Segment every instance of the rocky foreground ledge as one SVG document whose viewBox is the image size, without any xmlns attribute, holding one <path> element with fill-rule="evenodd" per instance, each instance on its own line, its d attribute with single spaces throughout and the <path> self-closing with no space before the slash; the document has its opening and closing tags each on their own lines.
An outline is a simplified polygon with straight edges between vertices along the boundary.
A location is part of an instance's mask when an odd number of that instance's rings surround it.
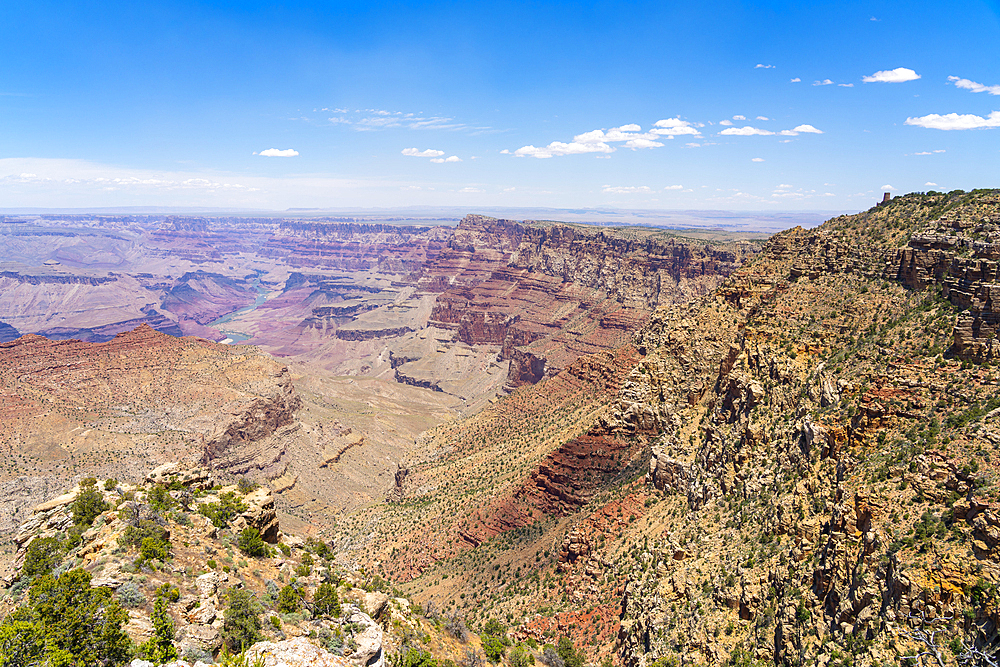
<svg viewBox="0 0 1000 667">
<path fill-rule="evenodd" d="M 335 555 L 324 541 L 285 534 L 281 531 L 270 490 L 248 484 L 220 485 L 209 470 L 168 464 L 149 473 L 142 484 L 133 485 L 91 478 L 82 480 L 69 491 L 37 506 L 15 536 L 17 552 L 12 568 L 3 574 L 7 591 L 0 605 L 0 635 L 13 628 L 19 639 L 52 629 L 39 626 L 29 632 L 16 623 L 32 614 L 39 590 L 55 591 L 67 581 L 84 581 L 103 606 L 102 623 L 120 613 L 123 644 L 133 667 L 164 664 L 176 667 L 213 663 L 222 651 L 244 652 L 251 665 L 259 657 L 267 667 L 316 665 L 383 667 L 387 650 L 401 648 L 414 637 L 428 637 L 425 621 L 411 612 L 409 601 L 383 593 L 384 581 L 335 565 Z M 7 663 L 10 647 L 0 644 L 0 663 Z M 87 591 L 77 591 L 77 597 L 84 600 Z"/>
</svg>

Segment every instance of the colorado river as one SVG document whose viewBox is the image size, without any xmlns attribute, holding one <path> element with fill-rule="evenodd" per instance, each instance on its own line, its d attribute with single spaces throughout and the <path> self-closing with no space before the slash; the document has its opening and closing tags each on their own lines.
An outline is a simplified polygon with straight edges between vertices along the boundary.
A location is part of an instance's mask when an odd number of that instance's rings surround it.
<svg viewBox="0 0 1000 667">
<path fill-rule="evenodd" d="M 258 275 L 253 281 L 251 286 L 257 293 L 254 303 L 239 309 L 233 312 L 219 318 L 208 324 L 212 327 L 218 327 L 221 332 L 226 335 L 225 339 L 219 342 L 222 344 L 238 344 L 253 337 L 250 335 L 224 328 L 221 325 L 227 324 L 243 314 L 253 311 L 265 301 L 267 296 L 270 292 L 263 289 Z"/>
</svg>

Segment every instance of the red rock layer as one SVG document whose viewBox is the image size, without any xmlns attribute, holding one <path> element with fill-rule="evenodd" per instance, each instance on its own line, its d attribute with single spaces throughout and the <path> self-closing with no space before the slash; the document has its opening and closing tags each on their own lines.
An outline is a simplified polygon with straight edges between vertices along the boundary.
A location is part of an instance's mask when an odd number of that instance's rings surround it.
<svg viewBox="0 0 1000 667">
<path fill-rule="evenodd" d="M 468 522 L 459 529 L 458 537 L 467 547 L 474 547 L 483 541 L 503 532 L 528 525 L 546 515 L 566 515 L 582 507 L 594 493 L 635 466 L 644 448 L 638 441 L 622 439 L 611 433 L 599 422 L 583 434 L 567 441 L 546 456 L 524 482 L 493 500 L 488 506 L 474 513 Z M 582 358 L 568 368 L 559 377 L 567 376 L 594 390 L 612 394 L 618 391 L 625 376 L 639 360 L 639 353 L 629 345 L 613 352 L 606 352 Z"/>
</svg>

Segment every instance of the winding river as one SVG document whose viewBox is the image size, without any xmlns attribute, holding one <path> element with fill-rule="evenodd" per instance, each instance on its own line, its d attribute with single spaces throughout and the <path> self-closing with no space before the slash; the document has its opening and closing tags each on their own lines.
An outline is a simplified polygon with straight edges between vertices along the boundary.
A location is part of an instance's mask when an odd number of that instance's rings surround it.
<svg viewBox="0 0 1000 667">
<path fill-rule="evenodd" d="M 225 340 L 219 341 L 222 344 L 240 344 L 253 336 L 247 334 L 229 329 L 222 326 L 229 323 L 236 318 L 246 313 L 253 311 L 262 304 L 270 293 L 262 287 L 258 276 L 253 281 L 251 285 L 257 293 L 254 303 L 223 316 L 210 323 L 209 326 L 218 328 L 226 336 Z"/>
</svg>

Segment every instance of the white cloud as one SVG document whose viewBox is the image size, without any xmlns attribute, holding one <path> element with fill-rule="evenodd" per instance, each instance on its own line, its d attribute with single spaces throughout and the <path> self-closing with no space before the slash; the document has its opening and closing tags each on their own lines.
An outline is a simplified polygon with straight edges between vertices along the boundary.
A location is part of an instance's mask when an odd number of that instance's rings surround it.
<svg viewBox="0 0 1000 667">
<path fill-rule="evenodd" d="M 972 114 L 962 114 L 952 113 L 943 115 L 931 114 L 920 117 L 911 117 L 906 119 L 905 124 L 933 129 L 946 130 L 962 130 L 1000 127 L 1000 111 L 993 111 L 985 118 Z"/>
<path fill-rule="evenodd" d="M 464 124 L 456 122 L 453 118 L 440 116 L 425 116 L 415 113 L 377 109 L 357 109 L 353 111 L 346 109 L 332 109 L 336 113 L 342 114 L 326 119 L 332 124 L 350 126 L 359 131 L 373 131 L 394 128 L 459 130 L 464 129 L 484 130 L 490 128 L 471 128 Z"/>
<path fill-rule="evenodd" d="M 796 83 L 801 82 L 801 78 L 797 77 L 790 79 L 791 84 L 792 83 Z"/>
<path fill-rule="evenodd" d="M 614 186 L 606 185 L 602 187 L 602 192 L 613 194 L 643 194 L 652 193 L 652 189 L 647 186 Z"/>
<path fill-rule="evenodd" d="M 773 65 L 767 65 L 759 63 L 755 65 L 755 69 L 759 69 L 761 68 L 768 69 L 776 67 Z"/>
<path fill-rule="evenodd" d="M 854 84 L 852 83 L 843 83 L 839 84 L 836 84 L 840 87 L 847 87 L 849 88 L 854 87 Z"/>
<path fill-rule="evenodd" d="M 438 157 L 444 155 L 444 151 L 432 149 L 428 149 L 421 151 L 416 148 L 406 148 L 401 151 L 402 155 L 416 157 Z"/>
<path fill-rule="evenodd" d="M 770 118 L 763 116 L 758 116 L 757 115 L 756 120 L 767 121 L 771 120 Z"/>
<path fill-rule="evenodd" d="M 510 154 L 510 152 L 508 149 L 504 149 L 499 152 L 502 154 Z"/>
<path fill-rule="evenodd" d="M 628 140 L 623 147 L 635 149 L 663 147 L 663 143 L 642 137 L 639 137 Z"/>
<path fill-rule="evenodd" d="M 293 157 L 299 155 L 298 151 L 291 149 L 282 149 L 271 148 L 262 151 L 258 154 L 265 157 Z"/>
<path fill-rule="evenodd" d="M 735 115 L 732 117 L 734 121 L 735 120 L 743 121 L 747 120 L 745 116 L 741 115 Z"/>
<path fill-rule="evenodd" d="M 702 144 L 695 142 L 690 142 L 685 144 L 686 146 L 691 147 L 700 147 L 703 145 Z"/>
<path fill-rule="evenodd" d="M 924 184 L 926 186 L 937 186 L 938 184 L 933 182 L 929 182 L 929 181 Z"/>
<path fill-rule="evenodd" d="M 776 189 L 789 189 L 793 187 L 792 185 L 788 184 L 779 184 Z"/>
<path fill-rule="evenodd" d="M 481 193 L 485 192 L 484 190 L 470 186 L 468 186 L 459 190 L 458 192 L 463 193 Z"/>
<path fill-rule="evenodd" d="M 720 125 L 731 126 L 733 125 L 733 122 L 729 120 L 722 120 L 721 122 L 720 120 Z"/>
<path fill-rule="evenodd" d="M 461 162 L 462 160 L 457 156 L 454 155 L 447 158 L 434 158 L 429 161 L 435 163 L 448 163 Z"/>
<path fill-rule="evenodd" d="M 876 82 L 895 83 L 905 82 L 915 80 L 921 78 L 914 70 L 902 67 L 891 70 L 876 71 L 873 75 L 863 77 L 862 81 L 866 83 Z"/>
<path fill-rule="evenodd" d="M 11 185 L 26 185 L 43 188 L 58 195 L 106 193 L 132 194 L 152 193 L 155 197 L 170 192 L 182 192 L 193 193 L 179 196 L 192 196 L 196 191 L 211 194 L 236 194 L 257 193 L 260 188 L 233 182 L 224 182 L 207 178 L 200 175 L 180 172 L 157 172 L 145 170 L 123 169 L 86 161 L 32 158 L 0 158 L 0 186 Z M 29 166 L 34 171 L 24 171 L 23 166 Z M 239 178 L 254 178 L 243 176 Z"/>
<path fill-rule="evenodd" d="M 816 86 L 821 86 L 832 85 L 835 83 L 831 80 L 829 79 L 825 79 L 821 81 L 817 80 L 811 85 Z"/>
<path fill-rule="evenodd" d="M 991 95 L 1000 95 L 1000 85 L 989 86 L 966 79 L 953 76 L 949 76 L 948 81 L 954 82 L 956 87 L 968 90 L 975 93 L 985 92 Z"/>
<path fill-rule="evenodd" d="M 795 127 L 792 131 L 796 132 L 805 133 L 823 134 L 823 131 L 820 130 L 811 125 L 807 124 L 803 124 Z"/>
<path fill-rule="evenodd" d="M 762 158 L 756 157 L 757 158 L 752 158 L 751 162 L 762 162 L 766 161 Z"/>
<path fill-rule="evenodd" d="M 700 131 L 689 122 L 676 118 L 662 119 L 654 123 L 654 127 L 651 131 L 652 134 L 663 136 L 696 135 L 701 135 Z"/>
<path fill-rule="evenodd" d="M 656 148 L 664 145 L 657 139 L 663 136 L 673 137 L 675 135 L 692 134 L 696 135 L 701 133 L 689 123 L 678 119 L 668 119 L 656 122 L 657 127 L 646 133 L 642 133 L 640 125 L 628 124 L 607 130 L 594 130 L 574 136 L 571 142 L 552 142 L 545 147 L 523 146 L 512 153 L 519 157 L 533 157 L 541 159 L 559 156 L 590 153 L 611 153 L 616 151 L 617 147 L 610 144 L 623 143 L 624 147 L 633 149 Z"/>
<path fill-rule="evenodd" d="M 921 156 L 924 155 L 930 155 L 940 153 L 944 153 L 947 151 L 944 149 L 938 149 L 931 151 L 925 151 L 914 153 L 913 155 Z"/>
<path fill-rule="evenodd" d="M 770 131 L 756 128 L 749 126 L 737 128 L 736 127 L 728 128 L 720 132 L 720 135 L 735 136 L 769 135 L 773 135 L 775 133 Z"/>
<path fill-rule="evenodd" d="M 668 186 L 664 186 L 663 190 L 683 190 L 684 186 L 682 185 L 672 185 Z"/>
<path fill-rule="evenodd" d="M 884 185 L 879 189 L 884 190 L 893 191 L 897 189 L 890 185 Z"/>
</svg>

